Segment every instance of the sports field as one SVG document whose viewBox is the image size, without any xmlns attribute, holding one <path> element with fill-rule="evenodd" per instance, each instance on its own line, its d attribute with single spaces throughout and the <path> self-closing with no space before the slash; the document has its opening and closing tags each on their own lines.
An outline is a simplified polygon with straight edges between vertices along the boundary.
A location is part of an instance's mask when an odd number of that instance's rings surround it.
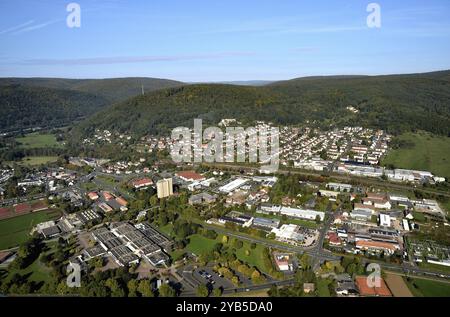
<svg viewBox="0 0 450 317">
<path fill-rule="evenodd" d="M 30 230 L 38 223 L 43 222 L 57 218 L 60 216 L 60 212 L 56 210 L 49 210 L 47 211 L 36 212 L 7 219 L 5 219 L 0 221 L 0 250 L 16 246 L 26 241 L 29 237 Z"/>
<path fill-rule="evenodd" d="M 403 142 L 404 146 L 400 146 L 400 148 L 391 150 L 383 161 L 383 165 L 393 164 L 397 168 L 401 168 L 430 171 L 431 172 L 438 176 L 450 178 L 450 137 L 438 136 L 423 132 L 418 133 L 407 133 L 400 135 L 397 139 L 402 142 Z"/>
<path fill-rule="evenodd" d="M 62 147 L 61 143 L 58 142 L 53 134 L 47 134 L 31 133 L 29 134 L 28 134 L 23 137 L 16 138 L 16 141 L 19 142 L 21 147 L 27 149 L 38 148 L 57 147 Z"/>
</svg>

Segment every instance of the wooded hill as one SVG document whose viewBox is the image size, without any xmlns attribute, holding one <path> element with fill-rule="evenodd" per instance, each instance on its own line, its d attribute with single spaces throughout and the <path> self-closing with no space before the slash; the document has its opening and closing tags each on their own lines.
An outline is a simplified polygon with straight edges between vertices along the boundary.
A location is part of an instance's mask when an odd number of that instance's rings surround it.
<svg viewBox="0 0 450 317">
<path fill-rule="evenodd" d="M 158 134 L 168 133 L 173 127 L 180 126 L 192 127 L 194 118 L 203 118 L 205 124 L 216 124 L 223 118 L 236 118 L 245 124 L 258 120 L 266 120 L 282 125 L 300 124 L 308 122 L 321 127 L 353 125 L 384 129 L 392 133 L 399 133 L 405 131 L 424 130 L 450 137 L 450 71 L 439 72 L 420 74 L 380 76 L 343 76 L 302 78 L 279 82 L 260 87 L 213 84 L 199 84 L 165 89 L 132 98 L 105 109 L 76 126 L 72 133 L 75 139 L 92 134 L 96 128 L 133 133 L 136 137 L 147 133 Z M 357 114 L 348 110 L 349 105 L 357 108 Z"/>
<path fill-rule="evenodd" d="M 4 132 L 30 128 L 52 126 L 72 123 L 76 119 L 88 117 L 100 109 L 141 94 L 142 88 L 147 92 L 169 87 L 177 87 L 183 83 L 169 80 L 149 78 L 86 79 L 30 78 L 0 78 L 0 114 L 2 119 L 0 123 L 0 131 Z"/>
</svg>

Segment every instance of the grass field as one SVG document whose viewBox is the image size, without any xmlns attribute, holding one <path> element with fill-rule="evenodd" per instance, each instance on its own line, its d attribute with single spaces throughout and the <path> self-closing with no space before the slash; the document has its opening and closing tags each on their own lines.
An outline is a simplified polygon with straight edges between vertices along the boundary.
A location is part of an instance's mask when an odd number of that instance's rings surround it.
<svg viewBox="0 0 450 317">
<path fill-rule="evenodd" d="M 159 227 L 158 228 L 160 231 L 170 237 L 172 237 L 174 236 L 173 231 L 173 225 L 172 223 L 168 223 L 167 225 Z"/>
<path fill-rule="evenodd" d="M 264 272 L 268 272 L 270 268 L 266 267 L 264 263 L 263 256 L 263 251 L 264 247 L 258 243 L 255 249 L 250 249 L 250 242 L 243 241 L 243 247 L 236 250 L 236 257 L 240 260 L 247 263 L 251 266 L 255 266 L 260 270 Z M 212 251 L 216 243 L 222 243 L 223 235 L 218 235 L 217 239 L 213 240 L 197 234 L 193 234 L 195 235 L 190 236 L 190 241 L 186 248 L 189 251 L 197 255 L 199 255 L 206 252 L 207 253 Z M 233 239 L 229 239 L 229 243 L 225 246 L 233 247 L 232 243 Z M 246 255 L 246 250 L 248 250 L 250 254 Z"/>
<path fill-rule="evenodd" d="M 440 265 L 432 263 L 425 263 L 423 262 L 418 265 L 421 267 L 427 269 L 444 273 L 450 273 L 450 267 L 442 265 Z"/>
<path fill-rule="evenodd" d="M 16 246 L 26 241 L 29 237 L 30 230 L 38 223 L 47 221 L 55 218 L 61 214 L 59 212 L 55 213 L 55 210 L 50 210 L 48 211 L 44 211 L 32 213 L 3 220 L 0 221 L 0 250 Z"/>
<path fill-rule="evenodd" d="M 450 283 L 428 280 L 424 279 L 414 278 L 415 279 L 406 280 L 407 285 L 414 296 L 419 297 L 450 297 Z"/>
<path fill-rule="evenodd" d="M 189 236 L 189 243 L 186 247 L 187 250 L 195 254 L 195 255 L 199 255 L 204 253 L 208 253 L 212 251 L 215 244 L 221 241 L 219 239 L 215 240 L 209 239 L 200 235 L 196 234 Z"/>
<path fill-rule="evenodd" d="M 52 269 L 44 264 L 40 261 L 39 256 L 34 262 L 27 267 L 23 269 L 8 269 L 8 274 L 5 278 L 5 282 L 10 280 L 15 273 L 19 274 L 22 276 L 26 276 L 28 281 L 33 281 L 37 283 L 44 283 L 52 280 L 53 278 L 50 273 L 51 273 Z M 45 251 L 44 254 L 48 254 L 56 252 L 56 242 L 51 242 L 46 244 L 49 248 L 49 250 Z"/>
<path fill-rule="evenodd" d="M 398 139 L 413 144 L 409 147 L 391 150 L 383 161 L 383 165 L 391 164 L 398 168 L 403 168 L 421 170 L 426 170 L 431 172 L 438 176 L 450 178 L 450 138 L 441 136 L 434 136 L 428 133 L 421 132 L 419 133 L 405 133 L 398 137 Z"/>
<path fill-rule="evenodd" d="M 58 142 L 57 143 L 56 137 L 52 134 L 47 134 L 31 133 L 24 136 L 25 137 L 16 138 L 16 141 L 20 143 L 22 148 L 30 149 L 35 148 L 39 148 L 54 147 L 59 148 L 63 146 Z"/>
<path fill-rule="evenodd" d="M 29 156 L 22 159 L 21 164 L 30 166 L 34 166 L 44 164 L 55 162 L 57 161 L 58 157 L 54 156 Z"/>
</svg>

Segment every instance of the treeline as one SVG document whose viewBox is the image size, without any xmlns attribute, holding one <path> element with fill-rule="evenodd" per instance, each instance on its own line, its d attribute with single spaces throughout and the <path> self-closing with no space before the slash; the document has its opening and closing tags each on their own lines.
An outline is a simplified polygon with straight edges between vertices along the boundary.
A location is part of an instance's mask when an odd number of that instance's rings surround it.
<svg viewBox="0 0 450 317">
<path fill-rule="evenodd" d="M 11 148 L 4 148 L 0 149 L 0 161 L 19 161 L 25 157 L 30 156 L 61 156 L 65 154 L 65 150 L 61 148 L 48 147 L 40 148 L 31 148 L 29 149 L 17 147 Z"/>
</svg>

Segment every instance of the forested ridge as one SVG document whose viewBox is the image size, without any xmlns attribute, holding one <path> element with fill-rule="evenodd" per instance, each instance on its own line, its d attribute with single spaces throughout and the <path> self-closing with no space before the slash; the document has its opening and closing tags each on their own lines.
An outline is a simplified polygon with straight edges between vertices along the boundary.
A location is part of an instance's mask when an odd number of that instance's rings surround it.
<svg viewBox="0 0 450 317">
<path fill-rule="evenodd" d="M 355 125 L 384 129 L 392 133 L 400 133 L 406 131 L 424 130 L 446 136 L 450 136 L 450 71 L 421 74 L 381 76 L 343 76 L 303 78 L 280 82 L 260 87 L 213 84 L 198 84 L 160 90 L 130 99 L 105 109 L 76 126 L 72 133 L 75 138 L 92 134 L 96 128 L 127 132 L 139 136 L 147 133 L 162 134 L 169 132 L 171 128 L 178 126 L 192 127 L 194 118 L 202 118 L 206 124 L 216 124 L 223 118 L 236 118 L 245 124 L 258 120 L 270 121 L 281 125 L 314 124 L 320 127 Z M 348 110 L 350 105 L 359 111 L 355 113 Z"/>
<path fill-rule="evenodd" d="M 72 124 L 74 120 L 89 117 L 102 108 L 143 93 L 142 88 L 147 92 L 169 87 L 180 86 L 182 83 L 170 80 L 149 78 L 84 79 L 33 78 L 0 78 L 0 114 L 2 119 L 0 123 L 0 132 L 6 132 L 39 127 L 51 127 Z"/>
<path fill-rule="evenodd" d="M 206 124 L 217 124 L 222 118 L 236 118 L 244 124 L 251 124 L 255 120 L 265 120 L 281 125 L 309 124 L 325 128 L 332 126 L 355 125 L 384 129 L 394 134 L 406 131 L 423 130 L 446 136 L 450 136 L 450 70 L 420 74 L 377 76 L 347 76 L 309 77 L 277 82 L 262 86 L 245 86 L 221 84 L 198 84 L 188 85 L 175 81 L 147 78 L 127 78 L 91 80 L 35 78 L 26 79 L 16 78 L 0 78 L 0 113 L 3 117 L 0 126 L 1 131 L 41 126 L 49 126 L 65 123 L 71 124 L 77 119 L 86 119 L 79 123 L 75 123 L 72 135 L 75 141 L 90 135 L 97 128 L 129 132 L 137 136 L 148 134 L 166 134 L 175 126 L 192 126 L 194 118 L 202 118 Z M 357 109 L 356 113 L 348 110 L 349 105 Z M 142 97 L 142 85 L 146 93 Z"/>
</svg>

